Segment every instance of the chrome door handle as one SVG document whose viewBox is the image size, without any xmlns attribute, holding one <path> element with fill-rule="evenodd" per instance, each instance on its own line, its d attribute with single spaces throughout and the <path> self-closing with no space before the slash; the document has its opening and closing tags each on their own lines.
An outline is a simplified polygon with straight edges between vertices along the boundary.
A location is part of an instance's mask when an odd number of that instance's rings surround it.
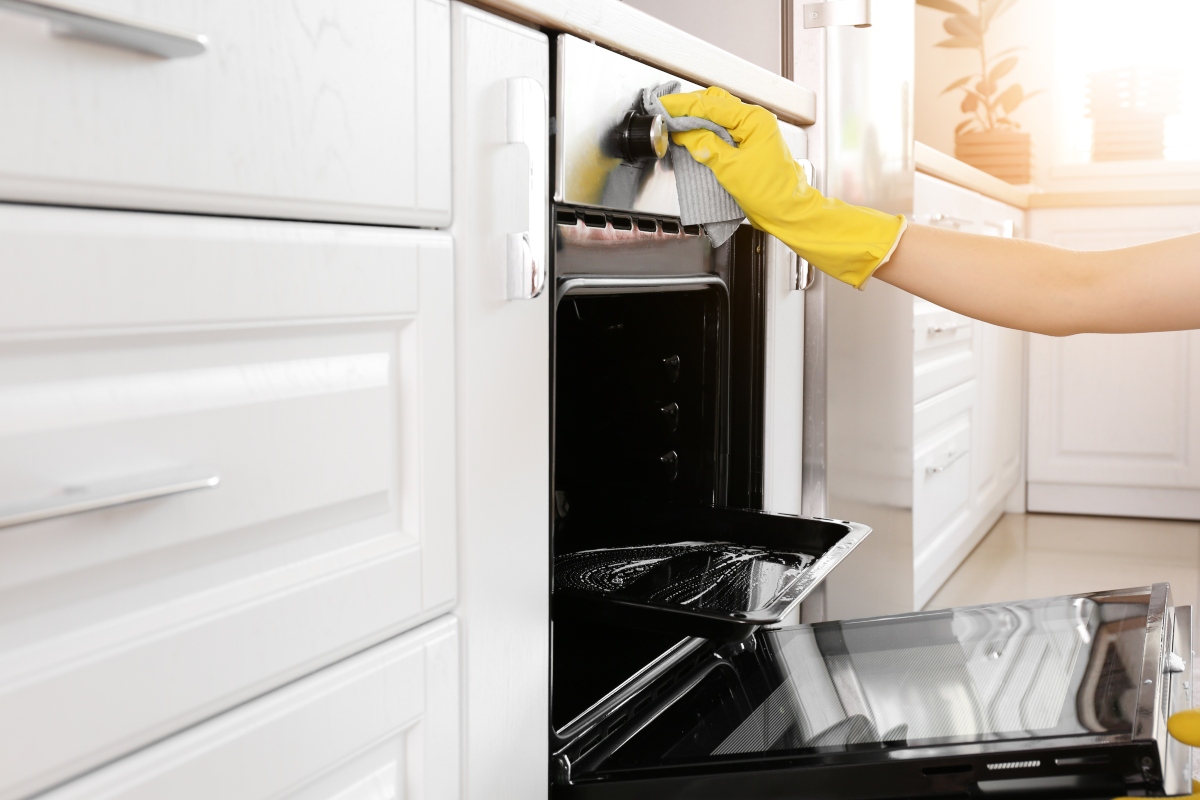
<svg viewBox="0 0 1200 800">
<path fill-rule="evenodd" d="M 525 230 L 507 234 L 508 299 L 533 299 L 541 294 L 545 286 L 547 269 L 548 208 L 544 198 L 547 185 L 548 139 L 548 115 L 546 94 L 541 84 L 532 78 L 518 77 L 507 80 L 507 139 L 510 144 L 523 147 L 528 160 L 527 179 L 519 188 L 525 195 L 524 206 L 527 210 Z"/>
<path fill-rule="evenodd" d="M 942 333 L 953 332 L 968 326 L 968 323 L 956 323 L 943 325 L 940 324 L 930 325 L 927 330 L 928 334 L 933 335 L 937 335 Z"/>
<path fill-rule="evenodd" d="M 929 475 L 940 474 L 946 470 L 957 461 L 966 454 L 967 450 L 957 451 L 951 449 L 947 454 L 947 459 L 941 464 L 937 466 L 926 466 L 926 473 Z"/>
<path fill-rule="evenodd" d="M 107 508 L 137 501 L 168 496 L 198 489 L 214 487 L 219 484 L 220 477 L 214 470 L 195 467 L 184 467 L 92 483 L 87 485 L 67 487 L 59 494 L 49 497 L 0 507 L 0 528 L 24 524 L 79 513 Z"/>
<path fill-rule="evenodd" d="M 56 0 L 0 0 L 0 9 L 42 18 L 50 22 L 55 34 L 89 41 L 166 58 L 179 58 L 204 54 L 209 40 L 204 35 L 90 10 Z"/>
<path fill-rule="evenodd" d="M 961 226 L 973 224 L 971 220 L 946 214 L 936 213 L 929 215 L 929 224 L 937 226 L 942 226 L 946 223 L 956 229 L 963 227 Z"/>
</svg>

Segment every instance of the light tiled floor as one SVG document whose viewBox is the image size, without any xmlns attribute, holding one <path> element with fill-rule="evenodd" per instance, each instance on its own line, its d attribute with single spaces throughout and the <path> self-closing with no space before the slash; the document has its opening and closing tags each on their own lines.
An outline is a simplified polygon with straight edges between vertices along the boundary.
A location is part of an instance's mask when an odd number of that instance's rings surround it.
<svg viewBox="0 0 1200 800">
<path fill-rule="evenodd" d="M 1137 519 L 1034 514 L 1005 515 L 926 605 L 928 609 L 1032 598 L 1089 591 L 1137 587 L 1161 581 L 1170 582 L 1175 605 L 1196 605 L 1200 597 L 1200 523 Z"/>
</svg>

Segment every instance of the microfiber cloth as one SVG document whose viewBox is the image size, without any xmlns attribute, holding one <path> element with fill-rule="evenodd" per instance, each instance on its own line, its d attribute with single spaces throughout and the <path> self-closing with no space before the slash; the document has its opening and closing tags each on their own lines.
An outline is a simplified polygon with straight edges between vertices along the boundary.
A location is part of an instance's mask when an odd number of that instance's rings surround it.
<svg viewBox="0 0 1200 800">
<path fill-rule="evenodd" d="M 669 153 L 676 180 L 682 225 L 702 225 L 713 246 L 719 246 L 729 239 L 746 216 L 736 201 L 720 184 L 711 170 L 694 159 L 685 147 L 671 143 Z M 679 81 L 670 81 L 652 89 L 643 90 L 641 101 L 644 113 L 661 115 L 669 132 L 677 132 L 704 128 L 714 132 L 730 145 L 737 146 L 732 137 L 725 128 L 709 120 L 691 116 L 672 117 L 659 101 L 662 96 L 679 92 L 681 88 Z"/>
</svg>

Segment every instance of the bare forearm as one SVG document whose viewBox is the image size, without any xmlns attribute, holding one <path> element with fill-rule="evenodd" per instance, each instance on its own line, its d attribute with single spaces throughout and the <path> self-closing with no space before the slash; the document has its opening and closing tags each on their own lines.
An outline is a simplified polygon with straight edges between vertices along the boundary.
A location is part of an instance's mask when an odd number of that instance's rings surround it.
<svg viewBox="0 0 1200 800">
<path fill-rule="evenodd" d="M 1200 328 L 1200 234 L 1119 250 L 1083 252 L 1032 242 L 960 233 L 915 224 L 906 231 L 891 259 L 874 274 L 878 278 L 944 307 L 1000 326 L 1054 335 L 1088 332 L 1135 332 Z"/>
</svg>

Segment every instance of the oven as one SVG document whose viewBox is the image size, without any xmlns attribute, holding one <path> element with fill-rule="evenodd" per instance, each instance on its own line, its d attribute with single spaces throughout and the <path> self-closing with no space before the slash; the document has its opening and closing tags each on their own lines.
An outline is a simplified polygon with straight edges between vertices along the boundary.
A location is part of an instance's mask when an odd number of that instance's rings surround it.
<svg viewBox="0 0 1200 800">
<path fill-rule="evenodd" d="M 1180 794 L 1190 787 L 1190 753 L 1166 734 L 1166 716 L 1190 705 L 1191 609 L 1173 605 L 1168 585 L 867 619 L 796 625 L 796 608 L 871 531 L 852 521 L 764 512 L 764 333 L 769 321 L 764 286 L 768 237 L 746 225 L 716 248 L 699 227 L 681 225 L 669 159 L 663 159 L 662 124 L 637 107 L 639 92 L 672 76 L 564 34 L 558 40 L 554 138 L 554 203 L 550 213 L 552 329 L 552 595 L 549 775 L 551 797 L 596 800 L 690 798 L 1109 797 L 1121 794 Z M 803 156 L 803 133 L 784 127 L 795 155 Z"/>
</svg>

